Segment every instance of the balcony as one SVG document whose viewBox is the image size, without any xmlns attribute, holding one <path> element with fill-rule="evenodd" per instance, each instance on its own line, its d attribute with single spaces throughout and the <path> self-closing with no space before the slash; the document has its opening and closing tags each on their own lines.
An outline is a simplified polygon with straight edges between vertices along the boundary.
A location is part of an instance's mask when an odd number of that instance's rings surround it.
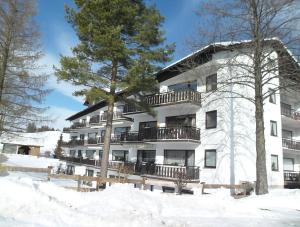
<svg viewBox="0 0 300 227">
<path fill-rule="evenodd" d="M 142 175 L 151 176 L 155 176 L 159 178 L 167 178 L 176 179 L 177 177 L 177 173 L 182 173 L 186 176 L 187 180 L 199 180 L 200 175 L 200 171 L 199 167 L 193 166 L 179 166 L 167 165 L 147 163 L 143 163 L 140 167 L 140 172 L 138 172 Z"/>
<path fill-rule="evenodd" d="M 163 93 L 154 94 L 150 95 L 144 97 L 144 101 L 150 106 L 154 107 L 157 106 L 169 105 L 181 103 L 192 103 L 200 106 L 201 104 L 201 93 L 191 90 L 184 90 L 182 91 L 175 91 Z M 128 104 L 124 106 L 123 114 L 127 114 L 141 112 L 139 109 L 132 105 Z"/>
<path fill-rule="evenodd" d="M 300 172 L 290 171 L 284 171 L 284 182 L 285 188 L 289 188 L 291 189 L 296 188 L 300 188 Z"/>
<path fill-rule="evenodd" d="M 200 129 L 198 129 L 194 127 L 158 127 L 156 128 L 151 128 L 140 131 L 140 138 L 144 141 L 165 141 L 172 140 L 170 141 L 183 140 L 192 140 L 201 142 L 200 141 Z"/>
<path fill-rule="evenodd" d="M 290 105 L 285 104 L 281 104 L 281 115 L 285 116 L 294 120 L 300 120 L 300 112 L 297 111 L 288 107 Z"/>
<path fill-rule="evenodd" d="M 84 144 L 84 140 L 71 140 L 68 142 L 62 142 L 62 146 L 65 147 L 70 147 L 83 146 Z"/>
<path fill-rule="evenodd" d="M 93 159 L 78 157 L 67 157 L 63 156 L 59 158 L 61 160 L 69 162 L 76 163 L 84 165 L 89 165 L 99 167 L 101 166 L 101 160 L 97 160 Z M 134 163 L 117 161 L 109 161 L 108 168 L 113 170 L 117 170 L 121 168 L 127 167 L 132 172 L 134 172 Z"/>
<path fill-rule="evenodd" d="M 86 141 L 86 145 L 95 145 L 100 144 L 100 138 L 88 138 Z"/>
<path fill-rule="evenodd" d="M 283 138 L 282 141 L 282 146 L 285 148 L 295 150 L 299 150 L 300 152 L 300 141 L 297 141 L 289 139 Z"/>
<path fill-rule="evenodd" d="M 107 114 L 105 111 L 103 114 L 99 116 L 99 115 L 94 116 L 90 118 L 89 124 L 92 125 L 98 125 L 102 123 L 105 123 L 107 120 Z M 124 116 L 123 115 L 121 112 L 114 112 L 113 115 L 113 121 L 123 121 L 121 120 L 128 121 L 132 121 L 132 119 Z"/>
<path fill-rule="evenodd" d="M 185 174 L 188 180 L 199 180 L 200 174 L 200 168 L 196 166 L 177 166 L 149 163 L 143 163 L 142 165 L 138 165 L 135 163 L 129 162 L 113 161 L 109 161 L 108 168 L 112 170 L 126 169 L 125 171 L 131 172 L 133 174 L 162 179 L 166 179 L 173 180 L 177 178 L 177 172 L 181 172 Z M 61 157 L 60 159 L 68 162 L 77 163 L 83 165 L 89 165 L 99 167 L 101 167 L 101 161 L 99 160 L 79 158 L 80 157 Z"/>
<path fill-rule="evenodd" d="M 142 130 L 138 132 L 128 132 L 111 138 L 111 143 L 142 142 L 152 142 L 175 141 L 188 141 L 199 142 L 200 144 L 200 129 L 193 127 L 156 127 L 154 128 L 149 128 Z M 102 138 L 99 138 L 99 144 L 104 143 L 104 137 L 100 137 Z"/>
</svg>

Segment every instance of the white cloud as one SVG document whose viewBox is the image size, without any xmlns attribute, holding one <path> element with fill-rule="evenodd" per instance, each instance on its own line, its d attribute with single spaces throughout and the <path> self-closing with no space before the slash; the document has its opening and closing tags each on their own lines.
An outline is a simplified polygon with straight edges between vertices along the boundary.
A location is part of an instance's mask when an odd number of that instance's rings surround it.
<svg viewBox="0 0 300 227">
<path fill-rule="evenodd" d="M 47 87 L 51 89 L 54 89 L 58 91 L 64 95 L 70 97 L 75 100 L 81 103 L 85 102 L 83 97 L 77 97 L 73 96 L 74 91 L 78 90 L 80 88 L 79 86 L 75 86 L 70 83 L 62 81 L 58 82 L 56 76 L 54 75 L 54 71 L 53 66 L 59 67 L 59 57 L 56 57 L 56 56 L 49 53 L 46 53 L 40 61 L 40 64 L 45 68 L 41 71 L 46 74 L 50 76 L 47 82 Z"/>
<path fill-rule="evenodd" d="M 51 119 L 51 123 L 50 121 L 49 126 L 54 128 L 57 129 L 63 129 L 63 127 L 67 127 L 71 124 L 69 122 L 65 120 L 68 117 L 76 113 L 78 111 L 76 111 L 66 108 L 55 106 L 50 106 L 46 113 L 46 115 L 50 117 Z"/>
</svg>

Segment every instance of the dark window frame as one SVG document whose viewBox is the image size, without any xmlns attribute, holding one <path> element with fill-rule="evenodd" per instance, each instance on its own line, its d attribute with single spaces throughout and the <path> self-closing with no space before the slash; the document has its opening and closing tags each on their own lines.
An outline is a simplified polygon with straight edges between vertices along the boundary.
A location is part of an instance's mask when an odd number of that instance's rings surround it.
<svg viewBox="0 0 300 227">
<path fill-rule="evenodd" d="M 276 137 L 278 137 L 278 132 L 277 121 L 271 120 L 270 123 L 270 135 Z M 276 130 L 274 134 L 272 129 L 273 129 L 272 125 L 275 124 L 276 126 L 275 128 Z"/>
<path fill-rule="evenodd" d="M 276 155 L 272 154 L 271 157 L 271 170 L 274 171 L 278 172 L 279 170 L 279 164 L 278 159 L 278 155 Z M 275 158 L 276 156 L 277 163 L 277 167 L 273 168 L 273 161 L 272 161 L 274 156 Z"/>
<path fill-rule="evenodd" d="M 206 112 L 205 119 L 205 127 L 206 129 L 210 129 L 217 128 L 217 110 L 212 110 L 214 111 L 210 111 Z M 211 113 L 215 113 L 215 122 L 214 126 L 208 126 L 208 116 L 207 118 L 208 114 L 213 114 Z"/>
<path fill-rule="evenodd" d="M 276 93 L 274 89 L 269 89 L 269 94 L 270 92 L 269 98 L 269 102 L 273 104 L 277 104 L 276 95 Z"/>
<path fill-rule="evenodd" d="M 206 92 L 209 92 L 217 90 L 217 73 L 213 74 L 212 74 L 206 77 Z M 211 88 L 209 90 L 208 86 L 209 84 Z M 213 77 L 214 79 L 212 79 Z M 215 81 L 213 80 L 215 79 Z"/>
<path fill-rule="evenodd" d="M 128 162 L 129 160 L 128 161 L 129 157 L 129 151 L 127 150 L 112 150 L 112 161 L 119 161 Z M 121 151 L 123 152 L 123 159 L 125 160 L 115 160 L 114 157 L 113 153 L 116 152 L 118 152 Z M 127 160 L 126 158 L 127 156 Z"/>
<path fill-rule="evenodd" d="M 217 161 L 217 153 L 216 149 L 207 149 L 205 150 L 204 159 L 204 168 L 216 169 Z M 214 152 L 215 154 L 215 164 L 214 166 L 208 165 L 207 165 L 206 161 L 207 163 L 207 153 L 209 152 Z"/>
</svg>

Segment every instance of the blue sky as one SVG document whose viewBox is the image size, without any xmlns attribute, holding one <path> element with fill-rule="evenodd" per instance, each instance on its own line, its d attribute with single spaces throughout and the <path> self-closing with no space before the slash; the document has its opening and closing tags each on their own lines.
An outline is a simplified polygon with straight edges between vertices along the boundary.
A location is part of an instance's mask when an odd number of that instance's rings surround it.
<svg viewBox="0 0 300 227">
<path fill-rule="evenodd" d="M 38 0 L 38 9 L 37 22 L 40 28 L 44 53 L 45 54 L 41 62 L 45 67 L 45 72 L 50 75 L 47 86 L 53 89 L 52 93 L 47 97 L 44 104 L 49 107 L 47 114 L 54 122 L 50 124 L 56 128 L 61 128 L 69 124 L 63 119 L 85 108 L 82 104 L 83 98 L 71 96 L 76 87 L 64 82 L 57 83 L 53 71 L 53 65 L 59 65 L 60 54 L 65 55 L 71 55 L 71 47 L 75 46 L 77 42 L 77 38 L 71 26 L 66 22 L 65 18 L 64 5 L 66 4 L 70 6 L 74 4 L 72 0 L 53 0 L 49 1 L 43 0 Z M 167 42 L 176 44 L 176 49 L 173 60 L 175 61 L 188 54 L 190 49 L 186 42 L 190 37 L 197 35 L 197 24 L 199 20 L 195 14 L 198 5 L 201 0 L 148 0 L 147 2 L 155 4 L 165 18 L 165 22 L 162 27 L 166 33 Z"/>
</svg>

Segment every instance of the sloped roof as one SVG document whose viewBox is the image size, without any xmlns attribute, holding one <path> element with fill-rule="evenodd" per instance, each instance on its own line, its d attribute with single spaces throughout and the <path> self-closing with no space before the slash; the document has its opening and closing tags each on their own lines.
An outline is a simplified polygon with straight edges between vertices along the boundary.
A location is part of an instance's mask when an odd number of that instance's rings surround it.
<svg viewBox="0 0 300 227">
<path fill-rule="evenodd" d="M 193 61 L 195 63 L 199 65 L 203 64 L 207 62 L 211 59 L 212 54 L 215 53 L 226 50 L 239 48 L 247 45 L 251 44 L 252 40 L 243 40 L 239 41 L 218 42 L 210 44 L 186 56 L 167 66 L 161 70 L 156 74 L 156 78 L 158 82 L 162 82 L 171 78 L 183 72 L 184 69 L 189 61 Z M 101 108 L 106 106 L 106 101 L 101 101 L 69 117 L 65 120 L 74 120 L 94 111 Z M 297 60 L 290 50 L 287 48 L 279 38 L 271 38 L 269 39 L 265 39 L 265 42 L 271 45 L 274 44 L 279 45 L 281 49 L 283 49 L 291 58 L 295 62 L 299 64 Z"/>
</svg>

